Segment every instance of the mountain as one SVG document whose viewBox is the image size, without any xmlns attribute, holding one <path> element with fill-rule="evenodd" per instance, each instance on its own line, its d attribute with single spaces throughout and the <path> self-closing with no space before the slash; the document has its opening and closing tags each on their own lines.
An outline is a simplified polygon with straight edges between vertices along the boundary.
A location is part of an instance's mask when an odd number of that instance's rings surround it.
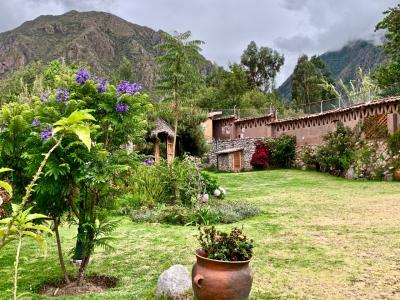
<svg viewBox="0 0 400 300">
<path fill-rule="evenodd" d="M 101 76 L 110 76 L 119 65 L 124 56 L 130 60 L 140 83 L 148 89 L 152 89 L 155 85 L 156 80 L 155 71 L 156 66 L 155 58 L 161 54 L 157 46 L 162 42 L 161 31 L 155 31 L 149 28 L 131 23 L 111 14 L 102 12 L 83 12 L 71 11 L 59 16 L 46 15 L 24 23 L 14 30 L 0 33 L 0 79 L 5 77 L 13 71 L 37 60 L 45 62 L 59 58 L 64 57 L 67 63 L 80 63 L 89 65 L 92 71 Z M 211 72 L 212 66 L 211 62 L 207 61 L 200 68 L 201 72 L 207 74 Z"/>
<path fill-rule="evenodd" d="M 384 61 L 385 57 L 382 48 L 373 44 L 372 42 L 363 40 L 358 40 L 351 42 L 339 50 L 335 51 L 329 51 L 319 56 L 324 62 L 331 73 L 333 78 L 336 82 L 340 80 L 347 82 L 354 79 L 359 66 L 366 72 L 369 70 L 372 71 L 380 64 Z M 278 89 L 278 93 L 286 100 L 290 100 L 291 96 L 291 75 Z"/>
</svg>

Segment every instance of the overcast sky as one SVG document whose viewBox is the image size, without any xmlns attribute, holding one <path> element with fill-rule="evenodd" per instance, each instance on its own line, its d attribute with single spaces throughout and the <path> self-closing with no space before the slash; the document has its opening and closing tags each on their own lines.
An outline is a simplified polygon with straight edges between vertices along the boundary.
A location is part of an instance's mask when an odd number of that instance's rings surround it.
<svg viewBox="0 0 400 300">
<path fill-rule="evenodd" d="M 225 67 L 231 62 L 238 62 L 243 50 L 252 39 L 260 46 L 272 47 L 284 54 L 286 59 L 285 65 L 278 78 L 280 84 L 292 71 L 300 54 L 320 54 L 328 50 L 338 49 L 353 39 L 379 39 L 374 32 L 375 25 L 383 17 L 382 12 L 390 7 L 397 5 L 398 1 L 394 0 L 144 0 L 140 1 L 134 0 L 0 0 L 0 31 L 10 30 L 24 22 L 45 14 L 58 15 L 73 9 L 80 11 L 96 10 L 110 12 L 131 22 L 150 27 L 156 30 L 161 29 L 171 33 L 175 30 L 181 32 L 191 30 L 194 37 L 206 42 L 203 53 L 209 59 Z"/>
</svg>

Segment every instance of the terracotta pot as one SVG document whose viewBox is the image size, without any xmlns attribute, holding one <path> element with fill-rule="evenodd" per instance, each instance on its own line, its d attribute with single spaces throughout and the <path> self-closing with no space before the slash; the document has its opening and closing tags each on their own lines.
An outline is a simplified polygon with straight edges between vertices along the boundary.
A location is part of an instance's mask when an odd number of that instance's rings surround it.
<svg viewBox="0 0 400 300">
<path fill-rule="evenodd" d="M 231 262 L 215 260 L 206 258 L 202 250 L 197 250 L 195 254 L 198 261 L 194 265 L 192 271 L 192 284 L 195 296 L 199 300 L 244 300 L 248 298 L 252 286 L 253 276 L 249 264 L 250 260 L 237 262 Z"/>
<path fill-rule="evenodd" d="M 400 168 L 396 170 L 395 170 L 394 174 L 392 175 L 394 175 L 394 179 L 397 181 L 400 181 Z"/>
</svg>

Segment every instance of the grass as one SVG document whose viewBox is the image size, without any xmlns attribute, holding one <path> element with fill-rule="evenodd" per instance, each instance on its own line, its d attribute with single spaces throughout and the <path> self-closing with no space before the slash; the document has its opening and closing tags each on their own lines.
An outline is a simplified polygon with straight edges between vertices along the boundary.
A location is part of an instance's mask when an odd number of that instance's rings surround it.
<svg viewBox="0 0 400 300">
<path fill-rule="evenodd" d="M 291 170 L 274 170 L 233 174 L 217 174 L 223 187 L 227 189 L 227 199 L 252 202 L 258 205 L 263 211 L 262 215 L 234 224 L 242 227 L 256 243 L 255 256 L 252 265 L 254 272 L 254 280 L 251 299 L 399 299 L 400 292 L 400 183 L 349 181 L 320 173 Z M 88 272 L 118 277 L 119 282 L 117 287 L 102 294 L 96 294 L 60 299 L 153 299 L 157 280 L 160 273 L 171 265 L 179 263 L 191 268 L 194 258 L 196 228 L 153 224 L 135 224 L 124 218 L 116 234 L 120 237 L 115 253 L 109 254 L 97 251 Z M 46 258 L 41 256 L 29 241 L 25 241 L 23 245 L 19 293 L 28 293 L 27 298 L 44 299 L 33 292 L 45 281 L 53 280 L 62 276 L 59 270 L 54 242 L 50 241 L 49 254 Z M 9 299 L 13 265 L 14 247 L 10 245 L 0 252 L 0 299 Z M 65 226 L 62 230 L 65 251 L 73 246 L 75 228 Z M 231 225 L 225 225 L 218 228 L 229 229 Z M 70 273 L 75 271 L 73 267 L 69 266 Z"/>
</svg>

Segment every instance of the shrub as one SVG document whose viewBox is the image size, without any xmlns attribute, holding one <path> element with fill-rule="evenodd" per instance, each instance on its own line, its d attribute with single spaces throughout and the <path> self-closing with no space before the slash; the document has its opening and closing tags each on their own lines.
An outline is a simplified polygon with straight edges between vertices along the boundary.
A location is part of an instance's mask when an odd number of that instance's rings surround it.
<svg viewBox="0 0 400 300">
<path fill-rule="evenodd" d="M 217 178 L 210 173 L 208 172 L 202 171 L 201 173 L 202 179 L 206 187 L 206 192 L 211 195 L 213 194 L 215 190 L 219 188 L 219 186 Z"/>
<path fill-rule="evenodd" d="M 284 168 L 290 168 L 295 158 L 296 152 L 296 142 L 295 137 L 287 135 L 283 135 L 276 138 L 266 140 L 266 143 L 270 151 L 270 164 L 275 167 Z"/>
<path fill-rule="evenodd" d="M 244 203 L 237 201 L 219 201 L 214 204 L 212 204 L 212 208 L 219 217 L 219 222 L 227 224 L 237 222 L 245 219 L 251 217 L 258 215 L 260 212 L 259 208 L 253 204 Z"/>
<path fill-rule="evenodd" d="M 259 169 L 263 169 L 267 167 L 268 167 L 270 155 L 270 152 L 266 144 L 260 142 L 256 144 L 256 147 L 255 152 L 252 156 L 250 163 L 254 168 Z"/>
<path fill-rule="evenodd" d="M 335 132 L 330 132 L 323 137 L 325 144 L 318 147 L 316 157 L 322 171 L 331 173 L 338 176 L 339 175 L 349 168 L 353 160 L 355 144 L 353 137 L 353 134 L 351 129 L 339 124 Z"/>
<path fill-rule="evenodd" d="M 318 163 L 316 155 L 316 151 L 311 148 L 312 147 L 307 146 L 302 149 L 301 158 L 301 160 L 308 170 L 309 169 L 318 169 Z"/>
<path fill-rule="evenodd" d="M 387 137 L 387 143 L 390 150 L 393 155 L 396 155 L 400 153 L 400 130 L 399 130 Z"/>
<path fill-rule="evenodd" d="M 253 255 L 253 241 L 248 239 L 239 228 L 233 228 L 229 234 L 215 230 L 215 226 L 203 228 L 199 227 L 199 234 L 198 238 L 202 250 L 204 251 L 207 258 L 225 261 L 245 261 L 250 259 Z"/>
<path fill-rule="evenodd" d="M 189 214 L 190 212 L 188 208 L 177 206 L 168 206 L 163 208 L 160 212 L 159 223 L 164 223 L 174 225 L 183 225 L 188 223 L 189 221 Z"/>
<path fill-rule="evenodd" d="M 190 208 L 178 206 L 161 206 L 153 208 L 152 209 L 143 207 L 132 212 L 131 216 L 133 221 L 139 223 L 143 222 L 169 224 L 174 225 L 211 225 L 221 223 L 227 224 L 237 222 L 250 217 L 258 215 L 260 211 L 256 205 L 243 203 L 235 201 L 217 201 L 209 203 Z"/>
</svg>

